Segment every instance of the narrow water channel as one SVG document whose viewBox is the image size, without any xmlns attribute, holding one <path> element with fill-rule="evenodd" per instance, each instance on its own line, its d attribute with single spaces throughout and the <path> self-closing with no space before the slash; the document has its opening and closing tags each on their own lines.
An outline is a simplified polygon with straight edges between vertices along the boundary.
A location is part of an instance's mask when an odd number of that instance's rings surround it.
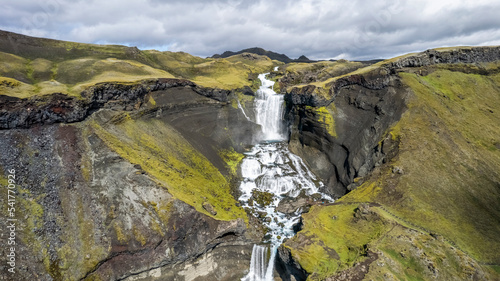
<svg viewBox="0 0 500 281">
<path fill-rule="evenodd" d="M 283 119 L 284 113 L 284 97 L 273 90 L 274 82 L 266 78 L 268 73 L 258 75 L 262 86 L 256 91 L 255 106 L 255 122 L 261 126 L 261 134 L 255 137 L 260 141 L 250 151 L 246 153 L 241 165 L 241 171 L 243 179 L 240 185 L 240 190 L 242 194 L 239 199 L 243 206 L 252 209 L 256 216 L 261 219 L 268 232 L 261 244 L 254 245 L 249 272 L 241 281 L 273 281 L 274 261 L 278 247 L 285 239 L 294 236 L 293 226 L 300 220 L 300 209 L 293 213 L 284 214 L 276 210 L 282 200 L 296 197 L 300 195 L 310 196 L 318 192 L 322 184 L 308 168 L 304 163 L 301 158 L 289 151 L 286 137 L 287 133 Z M 332 199 L 325 195 L 320 194 L 321 198 Z"/>
</svg>

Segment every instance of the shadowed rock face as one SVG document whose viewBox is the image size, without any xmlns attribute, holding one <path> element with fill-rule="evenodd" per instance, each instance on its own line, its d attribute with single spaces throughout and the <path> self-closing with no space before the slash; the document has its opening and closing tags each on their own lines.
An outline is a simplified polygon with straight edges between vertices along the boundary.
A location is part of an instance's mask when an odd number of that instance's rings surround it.
<svg viewBox="0 0 500 281">
<path fill-rule="evenodd" d="M 486 63 L 500 60 L 500 47 L 479 47 L 477 48 L 463 48 L 448 50 L 432 50 L 400 58 L 381 65 L 368 72 L 341 77 L 326 85 L 328 94 L 319 94 L 324 90 L 312 85 L 292 88 L 286 93 L 287 115 L 291 133 L 290 144 L 291 150 L 302 157 L 323 180 L 326 184 L 325 192 L 338 198 L 356 186 L 353 179 L 364 177 L 375 167 L 395 155 L 397 147 L 396 141 L 385 135 L 392 124 L 399 120 L 406 107 L 406 100 L 410 92 L 401 82 L 397 72 L 432 71 L 431 67 L 439 64 Z M 336 112 L 332 117 L 335 123 L 336 136 L 331 136 L 325 128 L 320 116 L 315 109 L 333 105 Z M 469 66 L 456 70 L 482 73 L 480 68 Z"/>
<path fill-rule="evenodd" d="M 17 214 L 19 218 L 18 246 L 19 264 L 18 280 L 58 280 L 67 278 L 74 280 L 98 278 L 102 280 L 238 280 L 248 269 L 252 247 L 246 236 L 246 225 L 243 220 L 219 221 L 197 211 L 191 206 L 173 197 L 166 188 L 160 185 L 139 166 L 129 162 L 110 149 L 93 131 L 91 123 L 104 125 L 119 121 L 123 109 L 128 109 L 131 118 L 144 120 L 155 119 L 175 128 L 190 144 L 224 174 L 228 175 L 227 167 L 217 152 L 221 149 L 236 148 L 251 144 L 252 130 L 258 129 L 254 123 L 248 122 L 240 111 L 226 104 L 228 92 L 202 89 L 187 81 L 173 80 L 144 86 L 101 85 L 94 88 L 89 99 L 82 100 L 55 95 L 44 101 L 42 109 L 36 108 L 43 118 L 23 118 L 19 116 L 32 116 L 24 105 L 32 101 L 22 100 L 7 101 L 3 109 L 4 127 L 25 127 L 25 129 L 0 130 L 0 170 L 15 169 L 20 188 Z M 55 106 L 67 103 L 63 110 L 54 110 Z M 0 247 L 7 248 L 3 238 Z M 9 102 L 14 102 L 17 106 L 11 107 Z M 154 105 L 147 100 L 154 99 Z M 81 121 L 73 124 L 63 123 Z"/>
<path fill-rule="evenodd" d="M 37 125 L 60 123 L 69 123 L 81 121 L 100 108 L 111 108 L 127 110 L 138 109 L 144 101 L 144 97 L 149 93 L 172 88 L 186 87 L 200 95 L 222 102 L 226 102 L 231 91 L 201 87 L 190 81 L 179 79 L 158 79 L 156 80 L 148 80 L 135 84 L 103 83 L 97 85 L 89 88 L 81 93 L 82 98 L 72 97 L 57 93 L 47 96 L 28 99 L 22 99 L 0 95 L 0 129 L 23 128 L 28 128 Z"/>
<path fill-rule="evenodd" d="M 355 178 L 367 175 L 374 167 L 382 162 L 394 143 L 389 137 L 380 143 L 379 142 L 391 124 L 398 120 L 405 108 L 405 99 L 408 93 L 395 76 L 384 89 L 368 89 L 359 85 L 352 85 L 341 89 L 337 95 L 334 102 L 336 113 L 334 117 L 335 122 L 336 138 L 330 135 L 315 110 L 308 106 L 302 104 L 293 106 L 293 101 L 288 100 L 288 114 L 291 130 L 290 149 L 304 159 L 323 180 L 325 184 L 325 192 L 338 198 L 347 192 Z"/>
</svg>

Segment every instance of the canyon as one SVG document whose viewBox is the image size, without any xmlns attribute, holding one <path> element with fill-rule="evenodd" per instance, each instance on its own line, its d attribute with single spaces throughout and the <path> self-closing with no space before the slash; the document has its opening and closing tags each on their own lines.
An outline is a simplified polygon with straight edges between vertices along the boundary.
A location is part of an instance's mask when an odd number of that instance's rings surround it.
<svg viewBox="0 0 500 281">
<path fill-rule="evenodd" d="M 497 252 L 500 226 L 500 47 L 462 47 L 435 49 L 377 62 L 328 61 L 330 62 L 286 63 L 248 52 L 224 58 L 198 58 L 188 54 L 140 50 L 131 47 L 92 45 L 29 37 L 1 31 L 0 44 L 0 185 L 7 185 L 7 170 L 16 170 L 16 218 L 18 222 L 17 271 L 13 280 L 241 280 L 250 270 L 254 245 L 270 239 L 265 213 L 258 212 L 270 195 L 250 191 L 242 202 L 241 182 L 247 178 L 241 167 L 261 140 L 262 122 L 257 122 L 256 93 L 261 84 L 258 74 L 267 73 L 283 103 L 283 143 L 292 154 L 300 157 L 318 182 L 318 192 L 336 200 L 322 200 L 321 196 L 304 192 L 287 197 L 275 208 L 282 214 L 299 213 L 291 236 L 279 241 L 273 272 L 275 280 L 497 280 L 500 276 L 500 257 Z M 0 241 L 1 256 L 7 256 L 5 238 Z M 0 270 L 9 279 L 8 267 L 2 264 Z M 7 202 L 6 194 L 1 194 L 2 206 Z"/>
</svg>

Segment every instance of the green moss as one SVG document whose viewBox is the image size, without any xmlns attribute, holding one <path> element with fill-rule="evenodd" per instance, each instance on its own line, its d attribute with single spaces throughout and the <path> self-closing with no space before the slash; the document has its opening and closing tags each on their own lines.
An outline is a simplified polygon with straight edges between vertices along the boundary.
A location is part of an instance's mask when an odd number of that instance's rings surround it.
<svg viewBox="0 0 500 281">
<path fill-rule="evenodd" d="M 257 203 L 261 206 L 266 206 L 270 205 L 273 201 L 274 197 L 274 194 L 269 192 L 261 191 L 260 191 L 256 189 L 252 190 L 252 200 Z"/>
<path fill-rule="evenodd" d="M 334 115 L 336 111 L 334 103 L 333 102 L 329 105 L 330 106 L 317 108 L 316 111 L 318 115 L 318 121 L 324 124 L 324 126 L 328 133 L 333 137 L 337 137 L 336 131 L 335 128 Z"/>
<path fill-rule="evenodd" d="M 337 137 L 335 126 L 335 122 L 334 118 L 336 113 L 336 109 L 334 104 L 333 101 L 330 105 L 323 107 L 318 107 L 306 106 L 306 110 L 312 114 L 314 115 L 314 119 L 318 122 L 319 122 L 329 135 L 333 137 Z"/>
<path fill-rule="evenodd" d="M 93 178 L 92 161 L 92 157 L 90 153 L 82 153 L 80 168 L 84 180 L 88 182 L 92 180 Z M 88 152 L 89 150 L 90 152 L 90 145 L 87 138 L 84 137 L 89 135 L 89 132 L 88 128 L 83 128 L 82 133 L 83 144 Z"/>
<path fill-rule="evenodd" d="M 35 80 L 33 76 L 34 70 L 31 59 L 30 61 L 29 59 L 26 64 L 26 75 L 29 80 L 33 83 L 35 83 Z"/>
<path fill-rule="evenodd" d="M 141 246 L 143 246 L 147 243 L 146 239 L 142 233 L 134 226 L 133 226 L 132 230 L 135 240 L 141 243 Z"/>
<path fill-rule="evenodd" d="M 158 221 L 154 220 L 151 220 L 150 223 L 151 226 L 150 226 L 152 230 L 159 234 L 161 236 L 165 235 L 164 234 L 163 230 L 161 226 Z"/>
<path fill-rule="evenodd" d="M 323 280 L 339 271 L 347 268 L 355 263 L 365 259 L 368 244 L 390 229 L 386 220 L 376 215 L 369 215 L 369 222 L 363 219 L 355 219 L 354 214 L 358 206 L 354 204 L 350 205 L 336 205 L 324 207 L 317 206 L 313 206 L 309 213 L 303 215 L 304 223 L 303 230 L 299 232 L 297 236 L 286 242 L 287 246 L 291 247 L 293 256 L 296 257 L 302 267 L 309 273 L 315 273 L 309 278 L 312 280 Z"/>
<path fill-rule="evenodd" d="M 237 175 L 237 172 L 240 164 L 244 157 L 244 155 L 235 151 L 232 147 L 231 149 L 221 150 L 219 151 L 219 155 L 223 160 L 226 164 L 226 165 L 233 176 Z"/>
<path fill-rule="evenodd" d="M 113 225 L 113 229 L 114 229 L 117 240 L 121 243 L 126 243 L 128 240 L 127 236 L 124 233 L 124 231 L 122 227 L 120 222 L 119 221 L 115 221 L 115 222 Z"/>
<path fill-rule="evenodd" d="M 201 207 L 204 201 L 209 202 L 217 211 L 216 219 L 225 220 L 230 220 L 238 218 L 247 218 L 242 208 L 236 206 L 236 201 L 231 195 L 229 183 L 225 177 L 200 153 L 193 148 L 178 132 L 161 121 L 155 120 L 142 121 L 128 119 L 116 125 L 103 127 L 94 122 L 92 126 L 98 136 L 111 148 L 124 158 L 134 164 L 139 164 L 149 174 L 157 179 L 159 183 L 166 187 L 172 195 L 194 207 L 200 212 L 213 216 Z"/>
<path fill-rule="evenodd" d="M 373 202 L 376 197 L 379 193 L 383 191 L 382 187 L 380 186 L 380 182 L 365 181 L 360 187 L 350 192 L 338 200 L 338 202 Z"/>
<path fill-rule="evenodd" d="M 100 244 L 94 223 L 91 213 L 83 203 L 81 198 L 73 192 L 64 190 L 60 196 L 61 200 L 61 205 L 66 216 L 72 218 L 70 223 L 62 220 L 57 223 L 64 226 L 63 231 L 60 237 L 63 243 L 62 247 L 57 249 L 59 270 L 64 280 L 71 280 L 80 277 L 95 268 L 98 263 L 107 257 L 110 249 L 106 246 Z"/>
<path fill-rule="evenodd" d="M 234 109 L 238 109 L 238 101 L 234 99 L 230 99 L 232 100 L 230 101 L 231 105 Z"/>
<path fill-rule="evenodd" d="M 156 106 L 156 102 L 151 94 L 149 97 L 149 102 L 152 106 Z"/>
<path fill-rule="evenodd" d="M 168 201 L 156 203 L 154 202 L 149 202 L 150 205 L 152 205 L 162 225 L 167 225 L 171 213 L 171 209 L 173 205 L 173 199 Z"/>
<path fill-rule="evenodd" d="M 496 276 L 500 276 L 500 265 L 493 265 L 489 266 L 486 266 L 489 268 L 497 274 L 499 274 Z"/>
<path fill-rule="evenodd" d="M 254 104 L 255 96 L 247 95 L 246 95 L 240 92 L 242 91 L 237 91 L 236 94 L 237 102 L 239 101 L 243 109 L 245 109 L 248 107 L 246 106 L 251 106 Z"/>
</svg>

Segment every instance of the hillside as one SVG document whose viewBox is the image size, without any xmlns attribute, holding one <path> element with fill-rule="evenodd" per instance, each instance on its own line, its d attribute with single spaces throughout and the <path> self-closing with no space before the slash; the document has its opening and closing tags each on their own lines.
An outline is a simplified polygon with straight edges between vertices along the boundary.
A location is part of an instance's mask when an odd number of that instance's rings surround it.
<svg viewBox="0 0 500 281">
<path fill-rule="evenodd" d="M 151 50 L 142 51 L 134 47 L 86 44 L 31 37 L 4 31 L 0 31 L 0 82 L 2 94 L 19 97 L 26 97 L 34 95 L 43 95 L 56 92 L 76 96 L 85 89 L 95 84 L 103 82 L 134 82 L 147 79 L 162 78 L 173 78 L 188 79 L 202 86 L 225 89 L 234 89 L 246 86 L 257 87 L 256 75 L 260 73 L 271 70 L 272 66 L 280 63 L 263 56 L 254 55 L 250 56 L 240 55 L 225 59 L 204 59 L 190 55 L 186 53 L 162 52 Z"/>
<path fill-rule="evenodd" d="M 303 229 L 292 239 L 285 243 L 282 254 L 286 261 L 289 252 L 302 268 L 289 271 L 311 274 L 307 280 L 323 280 L 328 277 L 337 276 L 333 280 L 365 279 L 370 280 L 497 280 L 500 268 L 498 236 L 500 229 L 500 140 L 499 47 L 485 48 L 463 48 L 432 50 L 386 61 L 339 76 L 296 88 L 288 87 L 286 92 L 292 105 L 289 115 L 294 122 L 291 145 L 330 185 L 331 190 L 341 198 L 332 206 L 314 206 L 309 213 L 304 215 Z"/>
</svg>

